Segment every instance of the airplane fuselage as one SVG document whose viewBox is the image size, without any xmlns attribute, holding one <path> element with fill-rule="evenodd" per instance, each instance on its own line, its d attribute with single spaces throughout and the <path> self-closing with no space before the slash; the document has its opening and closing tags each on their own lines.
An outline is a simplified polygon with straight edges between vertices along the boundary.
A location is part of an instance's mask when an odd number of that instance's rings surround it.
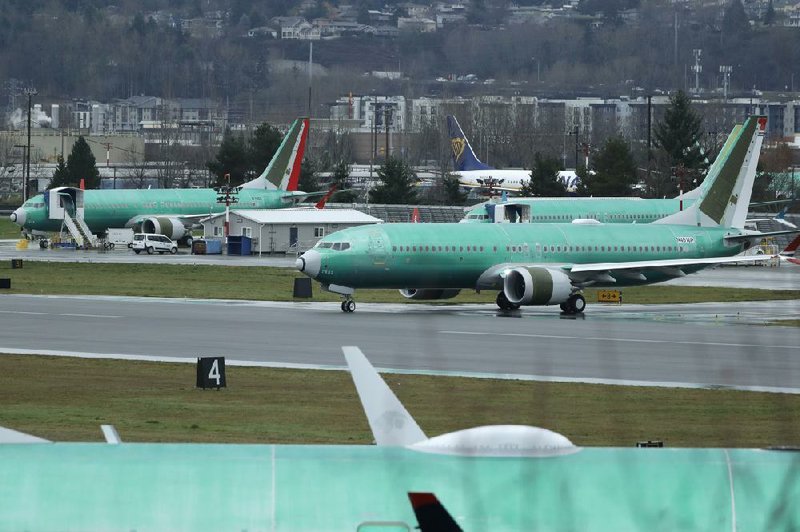
<svg viewBox="0 0 800 532">
<path fill-rule="evenodd" d="M 722 237 L 731 234 L 740 234 L 739 230 L 668 225 L 540 224 L 385 224 L 378 226 L 350 228 L 328 235 L 313 251 L 319 253 L 319 271 L 315 278 L 322 283 L 358 288 L 437 288 L 474 289 L 483 273 L 491 267 L 503 264 L 535 264 L 560 269 L 564 264 L 615 263 L 635 261 L 703 258 L 735 255 L 742 250 L 742 244 L 728 245 Z M 619 286 L 647 284 L 667 280 L 681 274 L 665 268 L 662 272 L 649 272 L 646 280 L 619 275 L 615 282 L 597 282 L 593 286 Z M 704 266 L 683 267 L 684 273 L 696 271 Z M 326 247 L 340 242 L 347 245 Z"/>
<path fill-rule="evenodd" d="M 225 204 L 216 202 L 219 195 L 215 190 L 209 188 L 196 189 L 99 190 L 84 190 L 84 220 L 92 232 L 100 233 L 109 228 L 130 227 L 139 219 L 149 216 L 180 215 L 199 215 L 224 212 Z M 232 208 L 267 209 L 290 207 L 294 203 L 287 199 L 291 192 L 276 190 L 254 189 L 243 189 L 236 195 L 238 203 L 232 204 Z M 62 219 L 49 219 L 47 203 L 44 194 L 40 194 L 28 200 L 21 208 L 24 213 L 23 229 L 42 231 L 57 231 L 61 229 Z"/>
</svg>

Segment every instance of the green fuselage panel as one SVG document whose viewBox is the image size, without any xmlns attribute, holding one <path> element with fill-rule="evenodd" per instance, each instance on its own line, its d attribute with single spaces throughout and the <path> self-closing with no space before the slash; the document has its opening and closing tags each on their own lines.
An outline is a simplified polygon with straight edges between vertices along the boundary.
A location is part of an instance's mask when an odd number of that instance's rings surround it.
<svg viewBox="0 0 800 532">
<path fill-rule="evenodd" d="M 492 458 L 445 456 L 388 447 L 320 445 L 84 444 L 54 444 L 0 445 L 0 526 L 5 530 L 288 530 L 292 531 L 353 530 L 366 521 L 403 522 L 413 529 L 417 525 L 406 492 L 433 492 L 464 530 L 518 531 L 523 530 L 627 531 L 650 530 L 792 530 L 800 526 L 800 457 L 799 453 L 742 449 L 674 449 L 586 448 L 572 455 L 547 458 Z"/>
<path fill-rule="evenodd" d="M 735 255 L 743 249 L 741 245 L 725 246 L 723 235 L 739 232 L 720 228 L 697 228 L 688 226 L 645 224 L 634 227 L 616 224 L 383 224 L 377 226 L 350 228 L 328 235 L 323 241 L 349 243 L 349 249 L 341 251 L 330 248 L 316 248 L 321 255 L 321 266 L 317 281 L 358 288 L 475 288 L 479 276 L 490 267 L 506 263 L 524 264 L 529 263 L 552 265 L 556 269 L 566 264 L 621 262 L 681 258 L 685 259 Z M 670 279 L 670 275 L 648 272 L 648 283 Z M 643 284 L 640 280 L 619 278 L 613 286 Z M 700 267 L 684 268 L 685 273 L 695 271 Z"/>
</svg>

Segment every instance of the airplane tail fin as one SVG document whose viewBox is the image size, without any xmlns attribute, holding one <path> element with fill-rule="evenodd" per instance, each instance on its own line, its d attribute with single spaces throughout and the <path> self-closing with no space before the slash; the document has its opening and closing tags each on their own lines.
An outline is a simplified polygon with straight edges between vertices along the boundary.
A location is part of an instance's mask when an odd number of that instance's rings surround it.
<svg viewBox="0 0 800 532">
<path fill-rule="evenodd" d="M 382 446 L 406 446 L 426 440 L 427 438 L 418 425 L 358 347 L 347 346 L 342 348 L 353 380 L 377 445 Z"/>
<path fill-rule="evenodd" d="M 718 168 L 728 155 L 737 138 L 742 126 L 741 124 L 737 124 L 733 128 L 725 143 L 719 152 L 713 163 L 709 168 L 707 173 L 707 177 L 700 186 L 689 191 L 684 191 L 683 196 L 683 200 L 696 200 L 714 182 L 708 176 L 714 175 L 718 172 Z"/>
<path fill-rule="evenodd" d="M 419 493 L 409 492 L 408 495 L 418 522 L 418 529 L 422 532 L 462 532 L 461 528 L 456 522 L 447 510 L 433 493 Z"/>
<path fill-rule="evenodd" d="M 475 155 L 456 118 L 451 115 L 447 115 L 448 130 L 451 143 L 454 171 L 487 170 L 493 168 L 481 162 Z"/>
<path fill-rule="evenodd" d="M 276 189 L 296 192 L 300 174 L 300 169 L 307 141 L 309 126 L 309 118 L 298 118 L 292 125 L 266 168 L 260 176 L 242 185 L 242 188 L 259 189 Z"/>
<path fill-rule="evenodd" d="M 703 227 L 720 227 L 742 229 L 747 216 L 757 164 L 765 131 L 767 118 L 762 116 L 753 116 L 748 119 L 735 137 L 728 153 L 720 153 L 718 159 L 722 158 L 718 167 L 715 160 L 714 172 L 706 176 L 706 181 L 712 180 L 701 193 L 697 201 L 689 208 L 656 221 L 653 223 L 688 225 Z"/>
<path fill-rule="evenodd" d="M 800 245 L 800 234 L 795 239 L 790 242 L 787 246 L 781 253 L 781 255 L 790 256 L 794 256 L 797 249 Z"/>
</svg>

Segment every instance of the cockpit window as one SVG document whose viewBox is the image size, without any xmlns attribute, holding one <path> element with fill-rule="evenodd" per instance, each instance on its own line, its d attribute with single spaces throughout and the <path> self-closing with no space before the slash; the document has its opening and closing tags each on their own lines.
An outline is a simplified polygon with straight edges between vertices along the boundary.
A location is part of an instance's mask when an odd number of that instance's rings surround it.
<svg viewBox="0 0 800 532">
<path fill-rule="evenodd" d="M 333 245 L 333 243 L 329 242 L 318 242 L 317 246 L 315 247 L 322 248 L 331 248 Z"/>
<path fill-rule="evenodd" d="M 351 246 L 349 242 L 334 242 L 336 243 L 328 242 L 319 242 L 316 247 L 321 248 L 329 248 L 336 251 L 341 251 L 349 249 Z"/>
</svg>

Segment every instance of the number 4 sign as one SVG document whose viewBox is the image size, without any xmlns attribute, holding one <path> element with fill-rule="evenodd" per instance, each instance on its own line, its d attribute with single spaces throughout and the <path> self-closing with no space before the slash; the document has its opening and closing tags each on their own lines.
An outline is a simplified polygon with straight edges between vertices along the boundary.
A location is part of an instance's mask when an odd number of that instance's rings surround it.
<svg viewBox="0 0 800 532">
<path fill-rule="evenodd" d="M 196 387 L 205 389 L 208 388 L 218 388 L 226 387 L 225 366 L 225 357 L 198 357 L 197 362 Z"/>
</svg>

